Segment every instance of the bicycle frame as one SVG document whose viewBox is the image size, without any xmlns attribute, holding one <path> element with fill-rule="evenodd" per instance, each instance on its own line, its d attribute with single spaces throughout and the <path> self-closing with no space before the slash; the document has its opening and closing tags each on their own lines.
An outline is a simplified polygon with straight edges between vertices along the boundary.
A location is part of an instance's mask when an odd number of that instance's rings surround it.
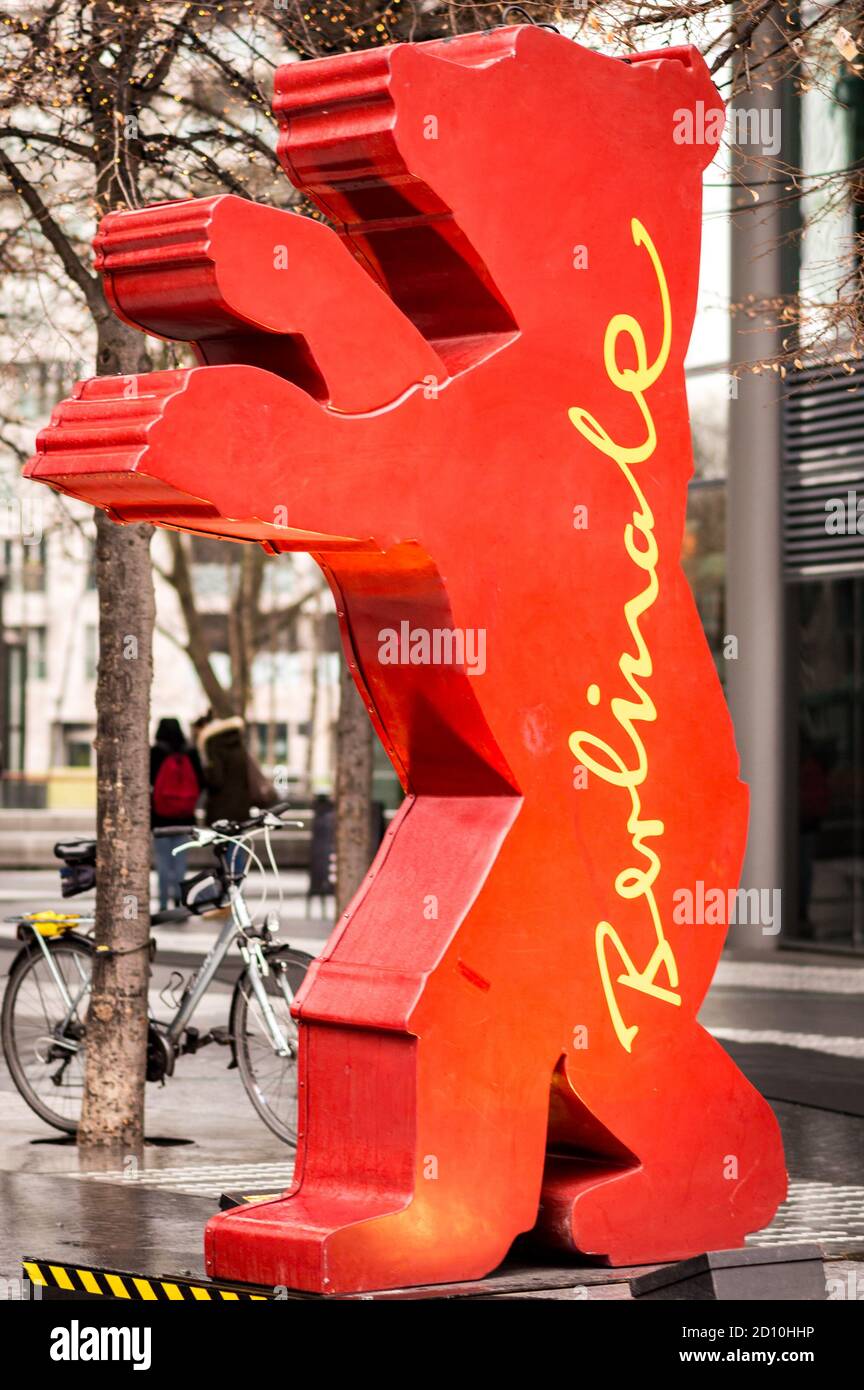
<svg viewBox="0 0 864 1390">
<path fill-rule="evenodd" d="M 240 938 L 241 952 L 253 992 L 262 1014 L 275 1052 L 280 1056 L 290 1056 L 292 1049 L 279 1024 L 269 1000 L 264 982 L 269 969 L 258 938 L 250 938 L 247 934 L 253 925 L 242 888 L 243 875 L 238 876 L 231 868 L 226 875 L 231 915 L 202 964 L 188 982 L 177 1011 L 167 1028 L 167 1038 L 176 1046 L 236 937 Z M 261 864 L 247 843 L 254 835 L 228 836 L 208 831 L 199 833 L 189 844 L 204 843 L 223 846 L 234 844 L 235 852 L 242 851 Z M 289 986 L 283 978 L 280 983 L 289 1005 L 294 1001 Z"/>
<path fill-rule="evenodd" d="M 173 1044 L 178 1044 L 183 1033 L 236 937 L 240 935 L 242 952 L 252 988 L 268 1029 L 274 1049 L 281 1056 L 290 1055 L 291 1049 L 281 1029 L 269 1001 L 263 981 L 267 972 L 267 965 L 258 941 L 244 941 L 245 933 L 253 924 L 240 884 L 231 883 L 228 890 L 232 918 L 226 922 L 202 964 L 192 977 L 185 991 L 177 1012 L 168 1026 L 167 1036 Z"/>
<path fill-rule="evenodd" d="M 232 917 L 224 925 L 201 965 L 191 978 L 185 990 L 179 1008 L 167 1027 L 167 1036 L 172 1043 L 178 1043 L 183 1031 L 189 1023 L 196 1008 L 212 982 L 215 975 L 226 956 L 237 933 L 237 927 Z"/>
<path fill-rule="evenodd" d="M 227 884 L 231 914 L 202 963 L 189 979 L 176 1012 L 165 1028 L 164 1035 L 173 1046 L 179 1048 L 182 1036 L 236 938 L 240 939 L 242 955 L 252 990 L 260 1009 L 275 1052 L 280 1056 L 290 1056 L 292 1051 L 273 1010 L 264 984 L 269 968 L 258 938 L 246 936 L 253 923 L 242 889 L 242 880 L 231 878 Z M 54 958 L 50 942 L 34 927 L 33 933 L 66 1010 L 64 1029 L 76 1014 L 81 1001 L 91 990 L 91 980 L 82 980 L 82 989 L 73 1000 Z M 232 843 L 251 854 L 245 841 L 252 836 L 239 838 L 208 834 L 206 841 L 202 835 L 189 843 Z M 289 1006 L 294 1000 L 287 978 L 281 978 L 280 984 Z"/>
</svg>

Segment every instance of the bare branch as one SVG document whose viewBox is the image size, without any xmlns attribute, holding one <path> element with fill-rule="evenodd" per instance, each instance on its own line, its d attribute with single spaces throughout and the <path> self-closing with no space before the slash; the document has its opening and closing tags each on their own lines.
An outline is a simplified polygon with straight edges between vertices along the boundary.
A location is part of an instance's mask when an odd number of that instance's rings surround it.
<svg viewBox="0 0 864 1390">
<path fill-rule="evenodd" d="M 37 223 L 43 235 L 52 247 L 62 263 L 67 275 L 82 292 L 94 318 L 100 318 L 106 311 L 100 284 L 96 276 L 88 272 L 69 239 L 52 216 L 36 189 L 0 146 L 0 168 Z"/>
<path fill-rule="evenodd" d="M 259 615 L 254 631 L 255 646 L 259 649 L 265 647 L 282 631 L 294 622 L 310 599 L 320 594 L 323 588 L 320 583 L 308 589 L 289 605 Z"/>
<path fill-rule="evenodd" d="M 4 127 L 0 132 L 0 139 L 7 137 L 20 139 L 27 142 L 34 141 L 60 148 L 79 155 L 83 158 L 92 161 L 95 157 L 93 147 L 73 140 L 67 136 L 53 134 L 49 132 L 30 130 L 14 127 Z"/>
<path fill-rule="evenodd" d="M 189 22 L 191 10 L 187 9 L 180 21 L 176 26 L 150 76 L 142 82 L 136 85 L 136 92 L 142 95 L 151 96 L 160 90 L 167 79 L 184 39 L 189 33 Z"/>
</svg>

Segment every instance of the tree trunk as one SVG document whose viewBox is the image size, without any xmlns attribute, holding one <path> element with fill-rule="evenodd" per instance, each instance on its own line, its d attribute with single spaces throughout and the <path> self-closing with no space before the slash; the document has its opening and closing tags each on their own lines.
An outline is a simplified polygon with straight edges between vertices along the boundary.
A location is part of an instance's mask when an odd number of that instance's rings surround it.
<svg viewBox="0 0 864 1390">
<path fill-rule="evenodd" d="M 194 667 L 206 699 L 215 717 L 224 718 L 234 713 L 230 693 L 223 688 L 210 663 L 210 649 L 197 606 L 190 563 L 186 547 L 186 538 L 180 533 L 168 531 L 167 535 L 172 555 L 172 567 L 165 577 L 175 590 L 183 617 L 187 635 L 185 650 Z"/>
<path fill-rule="evenodd" d="M 255 627 L 260 608 L 266 555 L 258 545 L 232 546 L 233 558 L 229 574 L 229 603 L 228 622 L 232 685 L 231 690 L 233 712 L 245 718 L 252 692 L 252 665 L 256 654 Z"/>
<path fill-rule="evenodd" d="M 343 658 L 340 673 L 340 704 L 337 731 L 336 806 L 337 916 L 345 910 L 369 867 L 372 857 L 371 807 L 374 731 L 364 704 L 346 663 Z"/>
<path fill-rule="evenodd" d="M 150 851 L 149 725 L 154 599 L 149 550 L 152 527 L 115 525 L 101 511 L 97 512 L 96 574 L 99 603 L 99 661 L 96 694 L 97 724 L 97 837 L 96 942 L 107 954 L 95 962 L 93 991 L 88 1015 L 86 1077 L 79 1143 L 83 1149 L 138 1153 L 143 1141 L 148 1002 L 150 914 L 149 889 Z M 128 375 L 148 368 L 142 336 L 118 322 L 109 319 L 99 325 L 99 373 Z"/>
<path fill-rule="evenodd" d="M 308 795 L 312 796 L 314 792 L 314 775 L 316 728 L 318 720 L 318 712 L 320 700 L 320 675 L 321 629 L 322 622 L 320 603 L 316 601 L 311 617 L 312 639 L 311 687 L 308 720 L 309 735 L 306 748 L 305 769 L 305 782 Z"/>
</svg>

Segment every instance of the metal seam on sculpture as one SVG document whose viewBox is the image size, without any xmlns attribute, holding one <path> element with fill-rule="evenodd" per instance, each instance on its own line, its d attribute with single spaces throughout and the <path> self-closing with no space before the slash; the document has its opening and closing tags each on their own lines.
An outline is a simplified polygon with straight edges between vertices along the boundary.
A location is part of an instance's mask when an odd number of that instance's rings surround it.
<svg viewBox="0 0 864 1390">
<path fill-rule="evenodd" d="M 607 959 L 606 944 L 609 940 L 626 969 L 615 981 L 679 1007 L 682 997 L 673 991 L 678 983 L 677 963 L 665 933 L 652 887 L 662 867 L 659 854 L 643 842 L 648 838 L 660 838 L 664 832 L 663 821 L 641 819 L 641 800 L 637 789 L 648 777 L 648 754 L 633 721 L 655 722 L 658 714 L 652 700 L 635 678 L 648 679 L 653 673 L 652 657 L 639 627 L 639 619 L 654 603 L 660 591 L 656 568 L 660 550 L 653 532 L 654 516 L 630 466 L 653 457 L 657 442 L 656 428 L 643 393 L 657 380 L 666 366 L 671 342 L 672 321 L 668 287 L 660 258 L 644 226 L 635 218 L 630 222 L 634 244 L 648 250 L 657 279 L 663 314 L 663 338 L 655 361 L 649 366 L 643 329 L 631 315 L 617 314 L 610 319 L 604 337 L 604 364 L 609 381 L 635 398 L 646 427 L 645 441 L 633 449 L 617 445 L 596 419 L 580 406 L 569 410 L 569 418 L 586 440 L 614 461 L 625 475 L 639 506 L 624 530 L 624 546 L 629 558 L 650 576 L 647 587 L 624 604 L 625 619 L 639 655 L 623 652 L 617 666 L 639 702 L 613 697 L 609 707 L 629 737 L 637 756 L 637 767 L 630 770 L 612 746 L 584 729 L 571 734 L 568 745 L 578 759 L 605 782 L 629 790 L 632 808 L 626 825 L 634 849 L 648 861 L 649 869 L 632 867 L 622 870 L 615 879 L 615 893 L 626 900 L 645 897 L 658 942 L 644 971 L 638 971 L 613 926 L 604 920 L 595 927 L 595 947 L 605 998 L 618 1040 L 628 1053 L 639 1030 L 637 1025 L 626 1026 L 616 997 Z M 628 333 L 636 353 L 637 368 L 620 368 L 615 357 L 618 336 Z M 672 990 L 654 984 L 660 967 L 665 967 Z M 597 685 L 588 688 L 588 702 L 596 706 L 601 698 Z M 609 758 L 612 767 L 600 762 L 585 751 L 587 746 Z M 634 545 L 636 529 L 645 537 L 645 550 Z"/>
</svg>

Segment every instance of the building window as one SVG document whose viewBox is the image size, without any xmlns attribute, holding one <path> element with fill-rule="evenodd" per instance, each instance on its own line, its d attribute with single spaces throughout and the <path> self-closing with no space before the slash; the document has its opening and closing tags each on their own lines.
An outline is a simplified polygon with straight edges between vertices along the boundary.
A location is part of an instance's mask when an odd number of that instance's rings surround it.
<svg viewBox="0 0 864 1390">
<path fill-rule="evenodd" d="M 9 590 L 16 592 L 44 592 L 46 587 L 47 545 L 46 540 L 43 536 L 38 542 L 27 543 L 17 540 L 5 539 L 3 543 L 3 566 Z"/>
<path fill-rule="evenodd" d="M 7 770 L 24 771 L 26 736 L 26 687 L 27 665 L 25 648 L 19 640 L 5 643 L 6 689 L 6 701 L 4 738 L 6 755 L 5 764 Z"/>
<path fill-rule="evenodd" d="M 36 680 L 44 680 L 47 676 L 47 635 L 45 626 L 28 627 L 26 633 L 28 678 Z"/>
<path fill-rule="evenodd" d="M 289 742 L 287 722 L 278 721 L 273 723 L 258 722 L 253 725 L 251 730 L 255 746 L 255 756 L 258 761 L 270 766 L 283 765 L 288 762 Z"/>
<path fill-rule="evenodd" d="M 726 571 L 725 548 L 726 498 L 725 481 L 695 481 L 690 486 L 681 558 L 683 570 L 690 584 L 705 634 L 721 679 L 725 680 L 726 664 L 723 654 L 725 630 L 725 585 Z"/>
<path fill-rule="evenodd" d="M 847 71 L 837 84 L 835 96 L 845 113 L 847 162 L 850 168 L 858 164 L 864 156 L 864 81 L 859 73 L 852 73 Z M 859 172 L 858 177 L 852 179 L 851 188 L 855 233 L 859 238 L 864 236 L 864 183 Z M 859 258 L 862 251 L 859 246 Z"/>
<path fill-rule="evenodd" d="M 22 544 L 21 573 L 21 586 L 24 593 L 44 592 L 46 587 L 47 551 L 46 539 L 42 537 L 36 544 Z"/>
<path fill-rule="evenodd" d="M 707 369 L 694 369 L 687 379 L 688 406 L 690 413 L 694 466 L 694 477 L 689 487 L 684 535 L 682 541 L 681 564 L 690 585 L 705 635 L 721 680 L 725 681 L 727 665 L 723 651 L 725 632 L 727 421 L 732 381 L 728 373 L 713 366 Z"/>
<path fill-rule="evenodd" d="M 231 543 L 219 538 L 195 536 L 191 538 L 188 554 L 190 559 L 193 584 L 196 596 L 200 599 L 213 598 L 225 598 L 229 591 L 229 567 L 234 557 L 234 548 Z"/>
<path fill-rule="evenodd" d="M 87 768 L 93 764 L 93 731 L 85 726 L 66 725 L 64 729 L 64 760 L 66 766 L 76 768 Z"/>
<path fill-rule="evenodd" d="M 798 849 L 798 910 L 791 930 L 798 942 L 861 949 L 864 945 L 864 641 L 864 578 L 851 577 L 818 580 L 788 586 L 788 600 L 797 632 L 797 706 L 798 722 L 795 833 Z"/>
</svg>

